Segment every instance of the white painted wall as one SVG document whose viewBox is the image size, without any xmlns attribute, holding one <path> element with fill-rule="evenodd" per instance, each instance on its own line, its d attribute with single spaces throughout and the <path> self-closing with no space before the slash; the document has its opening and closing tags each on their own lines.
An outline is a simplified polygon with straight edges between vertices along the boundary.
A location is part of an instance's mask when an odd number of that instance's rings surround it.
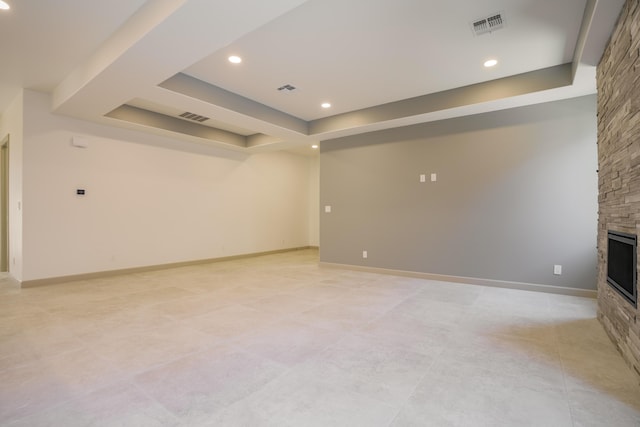
<svg viewBox="0 0 640 427">
<path fill-rule="evenodd" d="M 183 142 L 181 150 L 173 149 L 178 143 L 170 139 L 49 114 L 49 96 L 25 90 L 24 177 L 24 280 L 29 280 L 250 253 L 310 245 L 309 195 L 311 158 L 283 152 L 248 155 Z M 73 136 L 84 136 L 89 146 L 83 149 L 70 146 Z M 76 196 L 76 188 L 86 189 L 86 196 Z"/>
<path fill-rule="evenodd" d="M 22 280 L 23 276 L 23 237 L 22 233 L 23 227 L 22 209 L 23 149 L 23 112 L 24 106 L 23 93 L 20 93 L 11 103 L 9 107 L 0 115 L 0 141 L 9 135 L 10 139 L 9 146 L 9 261 L 9 272 L 16 280 Z"/>
<path fill-rule="evenodd" d="M 309 210 L 308 214 L 309 220 L 309 246 L 319 246 L 319 177 L 320 169 L 319 171 L 320 160 L 319 155 L 315 157 L 311 158 L 309 172 Z"/>
</svg>

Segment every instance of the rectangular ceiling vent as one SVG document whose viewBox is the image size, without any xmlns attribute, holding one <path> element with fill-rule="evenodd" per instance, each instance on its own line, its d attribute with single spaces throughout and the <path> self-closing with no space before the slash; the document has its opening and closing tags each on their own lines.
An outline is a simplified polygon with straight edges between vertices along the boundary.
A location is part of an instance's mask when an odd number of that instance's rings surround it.
<svg viewBox="0 0 640 427">
<path fill-rule="evenodd" d="M 180 113 L 180 117 L 190 120 L 202 123 L 203 122 L 210 119 L 211 118 L 189 112 L 185 112 L 181 114 Z"/>
<path fill-rule="evenodd" d="M 477 36 L 499 30 L 505 27 L 505 21 L 503 13 L 495 13 L 485 17 L 474 21 L 470 24 L 475 35 Z"/>
<path fill-rule="evenodd" d="M 289 84 L 286 84 L 282 86 L 277 88 L 278 91 L 285 93 L 290 93 L 296 90 L 296 86 L 295 88 L 294 86 Z"/>
</svg>

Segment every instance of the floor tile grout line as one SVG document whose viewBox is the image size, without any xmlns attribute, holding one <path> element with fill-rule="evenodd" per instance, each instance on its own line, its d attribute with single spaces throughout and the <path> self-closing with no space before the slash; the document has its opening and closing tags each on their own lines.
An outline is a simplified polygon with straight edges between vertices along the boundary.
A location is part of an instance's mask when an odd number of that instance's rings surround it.
<svg viewBox="0 0 640 427">
<path fill-rule="evenodd" d="M 406 409 L 409 402 L 414 394 L 418 388 L 422 383 L 428 374 L 432 371 L 434 366 L 441 355 L 445 350 L 445 345 L 442 348 L 434 358 L 428 369 L 423 373 L 419 381 L 417 381 L 415 386 L 414 386 L 412 391 L 408 395 L 406 399 L 399 405 L 399 409 L 392 421 L 388 425 L 388 427 L 392 426 L 400 415 L 401 415 L 402 411 Z"/>
</svg>

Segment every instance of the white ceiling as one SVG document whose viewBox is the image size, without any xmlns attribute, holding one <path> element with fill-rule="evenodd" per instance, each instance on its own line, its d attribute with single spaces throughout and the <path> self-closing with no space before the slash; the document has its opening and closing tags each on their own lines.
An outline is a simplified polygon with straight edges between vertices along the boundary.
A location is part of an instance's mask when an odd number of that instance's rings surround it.
<svg viewBox="0 0 640 427">
<path fill-rule="evenodd" d="M 84 61 L 106 40 L 143 4 L 146 0 L 111 0 L 103 5 L 94 1 L 64 0 L 47 1 L 37 0 L 6 0 L 12 6 L 10 11 L 0 11 L 0 112 L 4 110 L 21 88 L 27 88 L 50 92 L 76 67 Z"/>
<path fill-rule="evenodd" d="M 307 147 L 313 142 L 363 132 L 595 93 L 595 68 L 625 0 L 269 0 L 222 1 L 218 0 L 112 0 L 108 2 L 88 2 L 84 0 L 9 0 L 13 9 L 0 13 L 0 50 L 3 60 L 0 69 L 0 111 L 4 110 L 21 87 L 51 92 L 56 113 L 240 151 L 253 151 Z M 503 13 L 507 26 L 490 34 L 474 36 L 470 22 L 497 12 Z M 211 118 L 201 125 L 175 117 L 186 111 Z M 244 61 L 236 66 L 226 60 L 230 54 L 240 55 Z M 498 65 L 490 70 L 481 65 L 488 58 L 498 59 Z M 276 89 L 287 83 L 298 88 L 290 94 Z M 333 103 L 329 110 L 319 107 L 325 101 Z"/>
<path fill-rule="evenodd" d="M 571 62 L 581 23 L 586 0 L 430 1 L 402 0 L 315 0 L 306 3 L 207 57 L 185 70 L 187 74 L 303 119 L 309 120 L 472 84 Z M 491 34 L 475 37 L 469 22 L 496 12 L 503 12 L 508 26 Z M 301 93 L 282 94 L 275 89 L 287 83 L 293 84 Z M 235 66 L 226 60 L 231 53 L 246 58 L 243 64 Z M 500 59 L 500 65 L 489 70 L 483 67 L 484 61 L 490 58 Z M 325 99 L 333 104 L 331 111 L 323 111 L 320 106 Z"/>
</svg>

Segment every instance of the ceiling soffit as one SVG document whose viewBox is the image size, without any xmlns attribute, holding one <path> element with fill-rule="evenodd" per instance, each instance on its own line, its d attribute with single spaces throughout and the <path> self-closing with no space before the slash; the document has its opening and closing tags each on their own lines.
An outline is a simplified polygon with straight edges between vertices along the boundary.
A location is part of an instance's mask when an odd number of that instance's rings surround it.
<svg viewBox="0 0 640 427">
<path fill-rule="evenodd" d="M 175 4 L 143 8 L 129 24 L 137 28 L 141 21 L 148 27 L 143 31 L 134 31 L 126 25 L 120 30 L 126 34 L 136 34 L 129 38 L 117 33 L 113 36 L 119 42 L 117 55 L 111 48 L 108 61 L 100 51 L 59 85 L 54 94 L 54 112 L 170 136 L 230 149 L 250 152 L 285 148 L 354 134 L 566 98 L 594 93 L 594 65 L 583 61 L 583 56 L 591 62 L 600 55 L 618 15 L 595 0 L 587 1 L 583 10 L 573 12 L 581 15 L 579 32 L 572 40 L 570 60 L 555 65 L 467 85 L 415 96 L 335 114 L 305 119 L 185 73 L 190 65 L 210 56 L 212 51 L 225 53 L 235 42 L 297 11 L 301 3 L 316 5 L 318 1 L 280 0 L 267 5 L 259 0 L 252 1 L 256 7 L 252 12 L 232 2 L 184 0 L 178 8 Z M 231 17 L 241 12 L 250 16 L 237 25 L 228 24 L 216 34 L 210 34 L 214 21 L 192 18 L 207 11 L 222 20 L 226 17 L 216 7 L 223 7 Z M 187 111 L 215 119 L 208 123 L 191 122 L 170 114 L 178 111 Z M 215 43 L 198 43 L 183 51 L 173 44 L 187 41 L 197 35 L 201 39 L 208 34 L 214 37 Z M 131 72 L 134 67 L 138 71 L 128 79 L 123 79 L 123 73 Z M 169 41 L 179 28 L 182 32 L 177 40 Z M 617 3 L 621 7 L 624 0 L 611 0 Z M 168 49 L 171 53 L 169 59 L 164 58 Z M 375 0 L 375 4 L 388 3 L 382 0 Z M 145 11 L 154 19 L 146 19 Z"/>
</svg>

